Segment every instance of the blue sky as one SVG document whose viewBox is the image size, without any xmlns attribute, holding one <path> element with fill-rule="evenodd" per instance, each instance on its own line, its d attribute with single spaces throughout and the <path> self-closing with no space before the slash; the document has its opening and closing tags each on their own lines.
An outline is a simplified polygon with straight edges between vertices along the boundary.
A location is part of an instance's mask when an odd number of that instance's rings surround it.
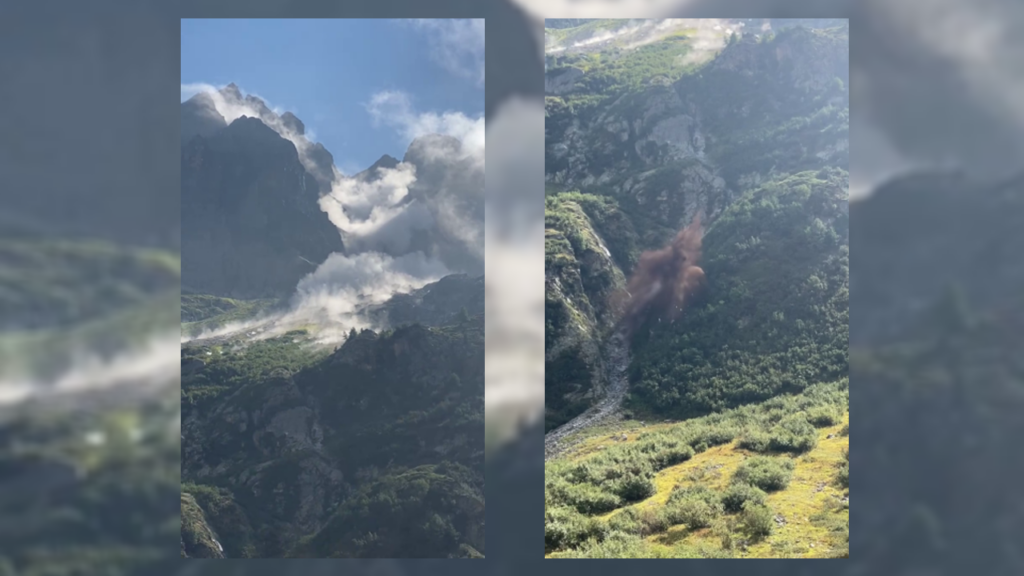
<svg viewBox="0 0 1024 576">
<path fill-rule="evenodd" d="M 181 68 L 182 102 L 196 93 L 190 86 L 205 84 L 219 87 L 234 81 L 244 92 L 257 95 L 278 111 L 292 111 L 334 156 L 336 164 L 346 174 L 366 168 L 385 153 L 401 159 L 411 138 L 413 117 L 432 115 L 436 119 L 450 112 L 473 119 L 482 117 L 484 105 L 483 70 L 483 21 L 430 20 L 426 21 L 334 19 L 300 20 L 181 20 Z M 368 110 L 375 98 L 380 102 L 398 103 L 400 119 L 387 118 L 388 109 L 377 106 L 376 116 Z"/>
</svg>

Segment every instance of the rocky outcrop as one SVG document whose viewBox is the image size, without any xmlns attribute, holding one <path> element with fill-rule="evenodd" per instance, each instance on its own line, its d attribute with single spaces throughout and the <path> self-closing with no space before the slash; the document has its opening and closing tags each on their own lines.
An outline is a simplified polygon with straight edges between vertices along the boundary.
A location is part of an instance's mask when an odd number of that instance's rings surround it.
<svg viewBox="0 0 1024 576">
<path fill-rule="evenodd" d="M 575 84 L 583 75 L 584 71 L 575 67 L 566 67 L 552 70 L 547 72 L 545 76 L 545 94 L 561 95 L 570 92 L 574 88 Z"/>
<path fill-rule="evenodd" d="M 615 304 L 616 293 L 624 288 L 625 278 L 580 200 L 555 196 L 549 204 L 547 214 L 545 285 L 545 329 L 546 389 L 545 418 L 547 430 L 557 427 L 588 408 L 603 395 L 607 383 L 606 368 L 601 350 L 616 317 Z"/>
<path fill-rule="evenodd" d="M 193 292 L 243 298 L 280 297 L 291 293 L 300 279 L 331 254 L 344 249 L 339 232 L 319 206 L 320 188 L 316 178 L 301 164 L 296 147 L 259 119 L 243 116 L 210 136 L 195 135 L 182 149 L 181 198 L 184 231 L 182 249 L 182 287 Z"/>
<path fill-rule="evenodd" d="M 207 522 L 204 512 L 191 494 L 181 493 L 181 502 L 182 527 L 181 534 L 181 558 L 225 558 L 223 547 L 217 539 L 214 531 Z"/>
</svg>

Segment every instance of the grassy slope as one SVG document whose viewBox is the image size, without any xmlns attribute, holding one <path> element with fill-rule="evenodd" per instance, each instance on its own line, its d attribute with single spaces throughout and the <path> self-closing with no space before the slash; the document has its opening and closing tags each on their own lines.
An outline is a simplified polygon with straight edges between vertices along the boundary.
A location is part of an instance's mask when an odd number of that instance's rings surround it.
<svg viewBox="0 0 1024 576">
<path fill-rule="evenodd" d="M 849 421 L 848 413 L 840 424 L 820 429 L 818 445 L 808 453 L 795 457 L 796 467 L 792 479 L 787 489 L 767 495 L 767 504 L 787 521 L 769 537 L 735 556 L 747 558 L 763 558 L 826 557 L 845 548 L 845 540 L 836 541 L 836 533 L 829 529 L 830 524 L 814 517 L 826 510 L 830 510 L 843 496 L 844 491 L 834 483 L 837 469 L 845 462 L 843 450 L 849 448 L 849 438 L 838 434 Z M 642 508 L 664 506 L 673 487 L 701 484 L 720 491 L 727 489 L 730 479 L 743 460 L 756 453 L 739 448 L 735 442 L 711 448 L 682 464 L 659 471 L 654 481 L 658 491 L 655 495 L 635 505 Z M 667 553 L 672 545 L 679 543 L 708 546 L 713 549 L 722 546 L 709 527 L 691 531 L 685 524 L 673 526 L 663 533 L 647 537 L 649 543 Z M 849 523 L 849 508 L 839 507 L 828 520 L 844 525 Z M 614 512 L 602 518 L 608 519 Z"/>
<path fill-rule="evenodd" d="M 181 299 L 181 326 L 183 333 L 196 335 L 206 330 L 213 330 L 234 322 L 241 322 L 252 319 L 273 308 L 279 303 L 272 299 L 242 300 L 202 294 L 182 294 Z"/>
<path fill-rule="evenodd" d="M 549 557 L 739 557 L 750 558 L 835 557 L 847 553 L 849 508 L 841 499 L 849 493 L 838 481 L 848 447 L 848 393 L 843 382 L 816 386 L 797 396 L 775 398 L 759 405 L 749 405 L 710 416 L 681 422 L 644 425 L 634 420 L 585 431 L 567 456 L 547 463 L 547 537 Z M 807 431 L 810 436 L 802 449 L 759 447 L 760 454 L 794 461 L 793 475 L 785 489 L 768 493 L 765 503 L 773 514 L 786 520 L 764 539 L 749 537 L 737 523 L 739 514 L 717 514 L 709 525 L 694 530 L 684 522 L 670 520 L 672 491 L 700 485 L 722 495 L 742 462 L 759 452 L 744 446 L 743 441 L 760 433 L 780 435 L 778 424 L 794 418 L 817 421 L 818 427 Z M 641 469 L 649 488 L 629 498 L 615 498 L 616 485 L 603 478 Z M 688 444 L 694 453 L 691 457 L 673 455 Z M 617 538 L 626 539 L 624 548 L 609 545 Z M 639 525 L 630 524 L 629 515 L 641 518 Z"/>
</svg>

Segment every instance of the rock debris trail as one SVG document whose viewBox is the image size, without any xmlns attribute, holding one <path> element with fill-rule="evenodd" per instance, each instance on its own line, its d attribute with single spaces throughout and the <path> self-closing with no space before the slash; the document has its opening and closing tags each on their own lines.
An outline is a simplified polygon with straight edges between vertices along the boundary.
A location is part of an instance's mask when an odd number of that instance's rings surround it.
<svg viewBox="0 0 1024 576">
<path fill-rule="evenodd" d="M 607 421 L 616 415 L 628 388 L 628 378 L 629 354 L 625 339 L 621 332 L 617 332 L 611 337 L 606 345 L 606 367 L 608 384 L 606 396 L 586 411 L 558 428 L 545 434 L 545 461 L 552 459 L 562 453 L 570 444 L 564 441 L 568 436 Z"/>
</svg>

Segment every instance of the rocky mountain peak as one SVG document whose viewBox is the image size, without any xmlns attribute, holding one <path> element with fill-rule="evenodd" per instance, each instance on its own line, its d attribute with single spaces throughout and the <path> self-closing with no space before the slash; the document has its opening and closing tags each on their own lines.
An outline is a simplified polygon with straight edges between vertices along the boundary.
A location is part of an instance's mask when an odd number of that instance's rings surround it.
<svg viewBox="0 0 1024 576">
<path fill-rule="evenodd" d="M 291 112 L 289 111 L 281 115 L 281 120 L 285 127 L 299 135 L 305 135 L 305 128 L 304 123 Z"/>
</svg>

